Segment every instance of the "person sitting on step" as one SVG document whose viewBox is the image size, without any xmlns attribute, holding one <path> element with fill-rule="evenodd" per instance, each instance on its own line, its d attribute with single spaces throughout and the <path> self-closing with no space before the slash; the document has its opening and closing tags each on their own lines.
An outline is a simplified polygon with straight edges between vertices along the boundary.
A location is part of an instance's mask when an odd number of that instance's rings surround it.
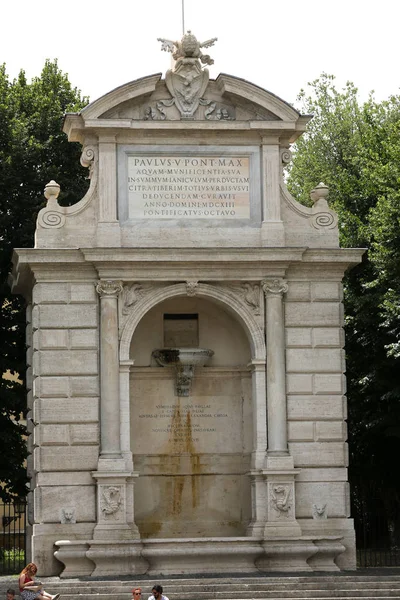
<svg viewBox="0 0 400 600">
<path fill-rule="evenodd" d="M 33 579 L 37 572 L 37 566 L 33 563 L 29 563 L 21 572 L 19 576 L 19 587 L 22 600 L 58 600 L 61 594 L 51 595 L 45 591 L 41 582 Z"/>
</svg>

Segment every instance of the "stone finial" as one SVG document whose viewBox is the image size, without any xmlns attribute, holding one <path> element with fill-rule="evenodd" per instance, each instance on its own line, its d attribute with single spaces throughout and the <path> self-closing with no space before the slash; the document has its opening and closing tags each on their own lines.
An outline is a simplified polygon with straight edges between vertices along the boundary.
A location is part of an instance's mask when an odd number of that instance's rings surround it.
<svg viewBox="0 0 400 600">
<path fill-rule="evenodd" d="M 325 200 L 325 202 L 329 194 L 329 188 L 324 183 L 320 182 L 310 193 L 310 197 L 314 203 L 315 204 L 320 200 Z"/>
<path fill-rule="evenodd" d="M 53 180 L 52 180 L 45 186 L 44 191 L 44 195 L 46 199 L 48 202 L 47 206 L 58 206 L 57 198 L 58 198 L 60 191 L 60 185 Z"/>
</svg>

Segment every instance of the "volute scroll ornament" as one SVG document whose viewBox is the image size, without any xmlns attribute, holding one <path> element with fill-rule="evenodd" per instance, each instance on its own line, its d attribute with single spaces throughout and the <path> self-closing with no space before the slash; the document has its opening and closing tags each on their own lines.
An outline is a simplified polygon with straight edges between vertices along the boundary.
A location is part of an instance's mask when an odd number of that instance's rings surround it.
<svg viewBox="0 0 400 600">
<path fill-rule="evenodd" d="M 96 290 L 100 297 L 117 297 L 121 293 L 123 288 L 121 281 L 107 280 L 100 280 L 96 285 Z"/>
<path fill-rule="evenodd" d="M 88 145 L 83 148 L 83 150 L 80 158 L 80 162 L 82 166 L 89 169 L 89 179 L 91 179 L 97 158 L 98 154 L 97 149 L 94 145 Z"/>
<path fill-rule="evenodd" d="M 271 296 L 281 296 L 286 293 L 287 293 L 288 289 L 288 285 L 286 281 L 282 279 L 274 279 L 272 280 L 264 280 L 261 282 L 262 288 L 266 297 Z"/>
<path fill-rule="evenodd" d="M 288 148 L 284 148 L 280 153 L 282 165 L 285 166 L 291 162 L 292 158 L 292 153 Z"/>
</svg>

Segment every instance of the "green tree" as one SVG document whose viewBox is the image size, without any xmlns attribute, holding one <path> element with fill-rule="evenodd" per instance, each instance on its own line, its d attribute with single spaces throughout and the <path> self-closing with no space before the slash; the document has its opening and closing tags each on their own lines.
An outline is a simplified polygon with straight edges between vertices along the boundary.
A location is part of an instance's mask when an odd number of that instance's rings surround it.
<svg viewBox="0 0 400 600">
<path fill-rule="evenodd" d="M 353 505 L 356 510 L 372 510 L 372 503 L 377 497 L 385 514 L 393 545 L 400 542 L 400 480 L 392 474 L 394 461 L 400 450 L 400 297 L 400 96 L 392 96 L 386 101 L 377 103 L 372 94 L 366 102 L 360 104 L 355 86 L 349 82 L 340 92 L 335 88 L 334 77 L 324 74 L 312 83 L 310 96 L 302 91 L 299 97 L 302 112 L 313 114 L 308 131 L 296 144 L 293 163 L 288 174 L 288 189 L 302 203 L 309 204 L 309 191 L 322 180 L 330 189 L 330 204 L 339 216 L 340 237 L 342 247 L 367 247 L 363 262 L 346 276 L 344 284 L 348 392 L 350 463 L 350 480 L 353 485 Z"/>
<path fill-rule="evenodd" d="M 87 172 L 79 164 L 80 145 L 69 143 L 61 128 L 64 112 L 80 110 L 87 102 L 76 88 L 72 87 L 67 76 L 59 68 L 57 62 L 46 61 L 40 76 L 28 83 L 23 70 L 15 80 L 10 81 L 7 75 L 5 65 L 0 67 L 0 284 L 0 375 L 7 373 L 18 375 L 21 382 L 0 377 L 0 481 L 0 496 L 3 500 L 25 495 L 27 479 L 24 463 L 26 457 L 25 428 L 20 421 L 20 416 L 26 414 L 25 361 L 25 303 L 23 298 L 11 295 L 7 282 L 13 248 L 33 246 L 36 217 L 39 210 L 44 204 L 43 189 L 49 180 L 54 179 L 60 184 L 63 191 L 60 201 L 67 206 L 81 199 L 87 187 Z"/>
</svg>

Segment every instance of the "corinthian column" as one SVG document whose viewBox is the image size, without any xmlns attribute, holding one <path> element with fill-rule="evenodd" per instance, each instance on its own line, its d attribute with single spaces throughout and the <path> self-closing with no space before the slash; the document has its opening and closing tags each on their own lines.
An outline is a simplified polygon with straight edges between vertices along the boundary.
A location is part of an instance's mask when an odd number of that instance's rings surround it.
<svg viewBox="0 0 400 600">
<path fill-rule="evenodd" d="M 282 279 L 264 280 L 262 286 L 266 300 L 266 322 L 267 370 L 266 377 L 267 399 L 268 435 L 268 456 L 275 456 L 288 455 L 287 434 L 287 421 L 285 373 L 285 339 L 284 328 L 283 295 L 288 289 L 287 283 Z"/>
<path fill-rule="evenodd" d="M 121 281 L 108 281 L 101 280 L 97 285 L 96 289 L 100 296 L 100 400 L 101 444 L 100 459 L 121 459 L 120 428 L 119 368 L 118 341 L 118 296 L 122 289 Z"/>
</svg>

